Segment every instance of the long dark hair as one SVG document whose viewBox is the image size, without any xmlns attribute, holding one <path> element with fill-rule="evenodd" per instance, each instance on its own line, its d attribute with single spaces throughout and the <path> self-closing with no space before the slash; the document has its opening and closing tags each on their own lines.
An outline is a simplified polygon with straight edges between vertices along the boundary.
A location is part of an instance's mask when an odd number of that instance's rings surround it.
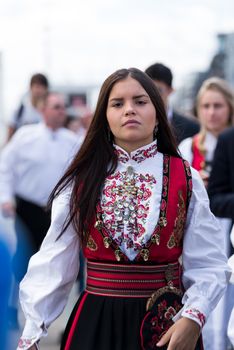
<svg viewBox="0 0 234 350">
<path fill-rule="evenodd" d="M 95 211 L 101 188 L 106 177 L 110 174 L 114 172 L 117 166 L 117 159 L 112 142 L 108 138 L 108 124 L 106 116 L 106 112 L 109 96 L 114 84 L 121 80 L 125 79 L 129 76 L 138 81 L 148 94 L 156 110 L 156 114 L 158 122 L 157 145 L 160 152 L 179 157 L 180 156 L 177 150 L 175 139 L 169 126 L 163 102 L 158 91 L 153 81 L 143 72 L 135 68 L 123 69 L 118 70 L 109 76 L 104 82 L 101 88 L 93 118 L 85 139 L 80 149 L 65 173 L 55 187 L 49 198 L 49 204 L 51 205 L 53 200 L 57 196 L 68 186 L 72 186 L 72 190 L 70 200 L 70 211 L 63 228 L 62 234 L 71 222 L 83 243 L 87 240 L 88 232 L 88 228 L 94 217 Z"/>
</svg>

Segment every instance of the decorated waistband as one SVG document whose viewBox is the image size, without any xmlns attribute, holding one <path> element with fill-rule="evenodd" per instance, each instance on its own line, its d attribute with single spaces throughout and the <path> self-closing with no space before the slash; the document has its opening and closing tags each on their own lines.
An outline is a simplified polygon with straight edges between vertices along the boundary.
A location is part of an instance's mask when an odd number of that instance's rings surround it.
<svg viewBox="0 0 234 350">
<path fill-rule="evenodd" d="M 158 289 L 167 286 L 181 288 L 181 267 L 179 262 L 171 263 L 163 265 L 148 265 L 126 264 L 112 264 L 108 263 L 87 261 L 87 284 L 86 289 L 89 293 L 106 296 L 129 297 L 149 297 Z"/>
</svg>

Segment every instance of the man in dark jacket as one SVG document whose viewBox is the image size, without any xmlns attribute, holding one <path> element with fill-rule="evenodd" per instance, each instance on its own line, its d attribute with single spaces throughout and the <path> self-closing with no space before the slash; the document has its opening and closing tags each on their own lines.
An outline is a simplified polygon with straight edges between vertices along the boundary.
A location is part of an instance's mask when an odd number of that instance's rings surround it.
<svg viewBox="0 0 234 350">
<path fill-rule="evenodd" d="M 192 136 L 199 132 L 200 127 L 196 119 L 193 119 L 180 114 L 175 111 L 169 106 L 168 101 L 169 96 L 173 91 L 172 82 L 173 78 L 171 70 L 167 67 L 160 63 L 156 63 L 146 68 L 145 72 L 154 82 L 159 91 L 164 102 L 165 107 L 167 111 L 169 121 L 170 121 L 171 125 L 176 137 L 178 144 L 184 139 Z"/>
<path fill-rule="evenodd" d="M 234 223 L 234 128 L 229 128 L 220 134 L 214 156 L 212 170 L 209 181 L 208 192 L 210 199 L 211 209 L 217 217 L 233 219 L 232 220 Z M 227 324 L 229 321 L 230 314 L 234 306 L 234 286 L 230 284 L 227 291 L 227 297 L 224 323 L 227 328 Z M 230 243 L 230 248 L 229 255 L 234 254 L 233 248 Z M 229 237 L 226 238 L 229 240 Z"/>
<path fill-rule="evenodd" d="M 234 128 L 230 128 L 223 132 L 219 137 L 214 157 L 212 171 L 210 177 L 209 183 L 208 192 L 210 198 L 211 208 L 214 214 L 219 217 L 231 218 L 234 222 Z"/>
</svg>

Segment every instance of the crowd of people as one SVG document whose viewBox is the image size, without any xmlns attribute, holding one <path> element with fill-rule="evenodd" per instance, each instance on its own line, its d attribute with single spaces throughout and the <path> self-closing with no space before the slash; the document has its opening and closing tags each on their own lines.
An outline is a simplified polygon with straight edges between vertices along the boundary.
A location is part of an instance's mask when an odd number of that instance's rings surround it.
<svg viewBox="0 0 234 350">
<path fill-rule="evenodd" d="M 67 107 L 63 94 L 50 90 L 48 78 L 40 73 L 33 75 L 30 81 L 28 93 L 16 108 L 9 122 L 7 141 L 0 151 L 0 203 L 2 215 L 14 221 L 17 244 L 13 257 L 9 252 L 3 234 L 0 247 L 8 268 L 2 278 L 8 281 L 2 300 L 4 325 L 0 329 L 3 350 L 8 328 L 20 327 L 18 318 L 19 300 L 26 320 L 17 350 L 37 350 L 42 337 L 47 335 L 48 327 L 63 311 L 71 289 L 78 276 L 80 281 L 79 298 L 71 314 L 61 342 L 61 350 L 144 350 L 156 349 L 183 350 L 225 350 L 234 348 L 234 291 L 232 269 L 234 274 L 233 249 L 230 237 L 234 221 L 234 165 L 233 161 L 234 141 L 234 94 L 231 86 L 221 78 L 211 77 L 204 81 L 196 97 L 194 117 L 183 115 L 172 108 L 169 97 L 173 92 L 173 76 L 171 70 L 162 63 L 154 63 L 143 72 L 135 68 L 117 70 L 104 81 L 100 91 L 95 110 L 91 111 L 90 106 Z"/>
</svg>

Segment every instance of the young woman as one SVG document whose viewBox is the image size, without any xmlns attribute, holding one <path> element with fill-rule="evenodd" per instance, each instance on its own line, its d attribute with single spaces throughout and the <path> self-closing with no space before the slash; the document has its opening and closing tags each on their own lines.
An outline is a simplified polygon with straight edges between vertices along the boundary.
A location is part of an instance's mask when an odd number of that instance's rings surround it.
<svg viewBox="0 0 234 350">
<path fill-rule="evenodd" d="M 78 272 L 79 249 L 83 249 L 87 262 L 87 288 L 81 295 L 70 317 L 61 346 L 62 350 L 129 350 L 152 349 L 185 350 L 202 349 L 200 331 L 209 313 L 213 309 L 223 293 L 230 274 L 225 257 L 220 250 L 220 237 L 215 218 L 210 211 L 206 192 L 198 174 L 179 156 L 168 123 L 162 100 L 151 79 L 137 68 L 118 70 L 108 77 L 102 86 L 92 122 L 82 147 L 65 174 L 52 193 L 52 224 L 39 252 L 32 257 L 26 276 L 21 284 L 20 298 L 26 318 L 26 324 L 17 349 L 36 349 L 39 339 L 46 335 L 49 325 L 63 310 L 70 290 Z M 179 299 L 183 293 L 182 305 Z"/>
<path fill-rule="evenodd" d="M 183 157 L 190 162 L 190 163 L 195 169 L 199 171 L 206 187 L 208 184 L 209 175 L 211 171 L 213 157 L 215 148 L 217 143 L 217 139 L 220 133 L 233 124 L 234 112 L 234 97 L 233 92 L 227 83 L 227 82 L 220 78 L 216 77 L 212 77 L 204 81 L 198 93 L 196 104 L 197 115 L 201 125 L 201 131 L 193 137 L 187 138 L 180 143 L 179 147 Z"/>
</svg>

